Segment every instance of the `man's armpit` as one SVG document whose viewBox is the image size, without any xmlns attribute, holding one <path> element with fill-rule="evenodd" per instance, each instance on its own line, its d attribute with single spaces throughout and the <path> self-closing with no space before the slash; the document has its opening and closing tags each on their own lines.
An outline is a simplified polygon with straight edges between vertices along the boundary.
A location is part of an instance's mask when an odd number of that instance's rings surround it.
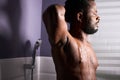
<svg viewBox="0 0 120 80">
<path fill-rule="evenodd" d="M 63 50 L 66 45 L 67 47 L 68 41 L 68 37 L 66 35 L 65 37 L 61 39 L 56 43 L 58 44 L 54 44 L 56 47 L 63 48 Z"/>
</svg>

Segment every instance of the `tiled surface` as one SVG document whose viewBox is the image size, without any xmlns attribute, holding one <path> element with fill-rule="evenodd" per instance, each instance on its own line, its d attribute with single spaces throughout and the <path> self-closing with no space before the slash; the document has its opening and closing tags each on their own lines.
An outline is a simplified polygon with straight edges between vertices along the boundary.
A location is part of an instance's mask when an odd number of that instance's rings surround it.
<svg viewBox="0 0 120 80">
<path fill-rule="evenodd" d="M 24 58 L 20 58 L 6 59 L 2 59 L 0 60 L 1 64 L 0 63 L 1 67 L 0 66 L 1 72 L 0 70 L 1 74 L 0 77 L 1 75 L 1 80 L 30 80 L 31 72 L 31 70 L 29 69 L 24 69 L 24 64 L 31 64 L 31 57 L 28 57 Z M 34 80 L 39 80 L 40 70 L 40 57 L 36 57 L 36 65 L 34 71 L 34 77 L 35 75 Z"/>
</svg>

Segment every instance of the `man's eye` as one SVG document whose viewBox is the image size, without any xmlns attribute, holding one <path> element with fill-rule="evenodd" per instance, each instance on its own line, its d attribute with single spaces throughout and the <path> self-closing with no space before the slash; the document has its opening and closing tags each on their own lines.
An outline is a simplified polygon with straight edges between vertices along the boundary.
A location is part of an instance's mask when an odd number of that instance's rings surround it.
<svg viewBox="0 0 120 80">
<path fill-rule="evenodd" d="M 95 13 L 90 14 L 93 16 L 97 16 L 97 14 Z"/>
</svg>

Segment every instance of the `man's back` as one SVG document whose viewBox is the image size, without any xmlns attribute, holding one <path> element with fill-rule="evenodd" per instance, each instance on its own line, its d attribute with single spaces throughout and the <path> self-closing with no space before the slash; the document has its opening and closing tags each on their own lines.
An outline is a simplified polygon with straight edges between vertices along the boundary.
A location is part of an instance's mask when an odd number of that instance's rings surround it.
<svg viewBox="0 0 120 80">
<path fill-rule="evenodd" d="M 54 62 L 57 76 L 57 80 L 96 80 L 96 69 L 98 65 L 98 63 L 96 57 L 96 56 L 90 45 L 87 41 L 85 42 L 82 41 L 74 37 L 69 33 L 67 29 L 67 25 L 64 17 L 65 13 L 65 10 L 63 6 L 57 5 L 52 5 L 47 9 L 43 15 L 43 19 L 46 26 L 47 31 L 49 38 L 50 43 L 52 48 L 52 55 Z"/>
</svg>

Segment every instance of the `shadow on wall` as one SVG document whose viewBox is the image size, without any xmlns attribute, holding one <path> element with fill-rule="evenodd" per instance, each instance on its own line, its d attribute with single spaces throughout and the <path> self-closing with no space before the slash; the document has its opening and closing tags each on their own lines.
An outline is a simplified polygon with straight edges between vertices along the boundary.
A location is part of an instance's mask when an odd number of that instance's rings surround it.
<svg viewBox="0 0 120 80">
<path fill-rule="evenodd" d="M 24 46 L 22 41 L 20 37 L 19 31 L 22 12 L 21 11 L 21 7 L 20 0 L 1 0 L 0 3 L 4 5 L 0 6 L 0 30 L 1 32 L 2 30 L 2 33 L 0 32 L 0 59 L 5 58 L 10 58 L 19 57 L 23 56 L 24 52 Z M 2 13 L 4 14 L 1 14 Z M 6 27 L 8 28 L 5 28 Z"/>
</svg>

